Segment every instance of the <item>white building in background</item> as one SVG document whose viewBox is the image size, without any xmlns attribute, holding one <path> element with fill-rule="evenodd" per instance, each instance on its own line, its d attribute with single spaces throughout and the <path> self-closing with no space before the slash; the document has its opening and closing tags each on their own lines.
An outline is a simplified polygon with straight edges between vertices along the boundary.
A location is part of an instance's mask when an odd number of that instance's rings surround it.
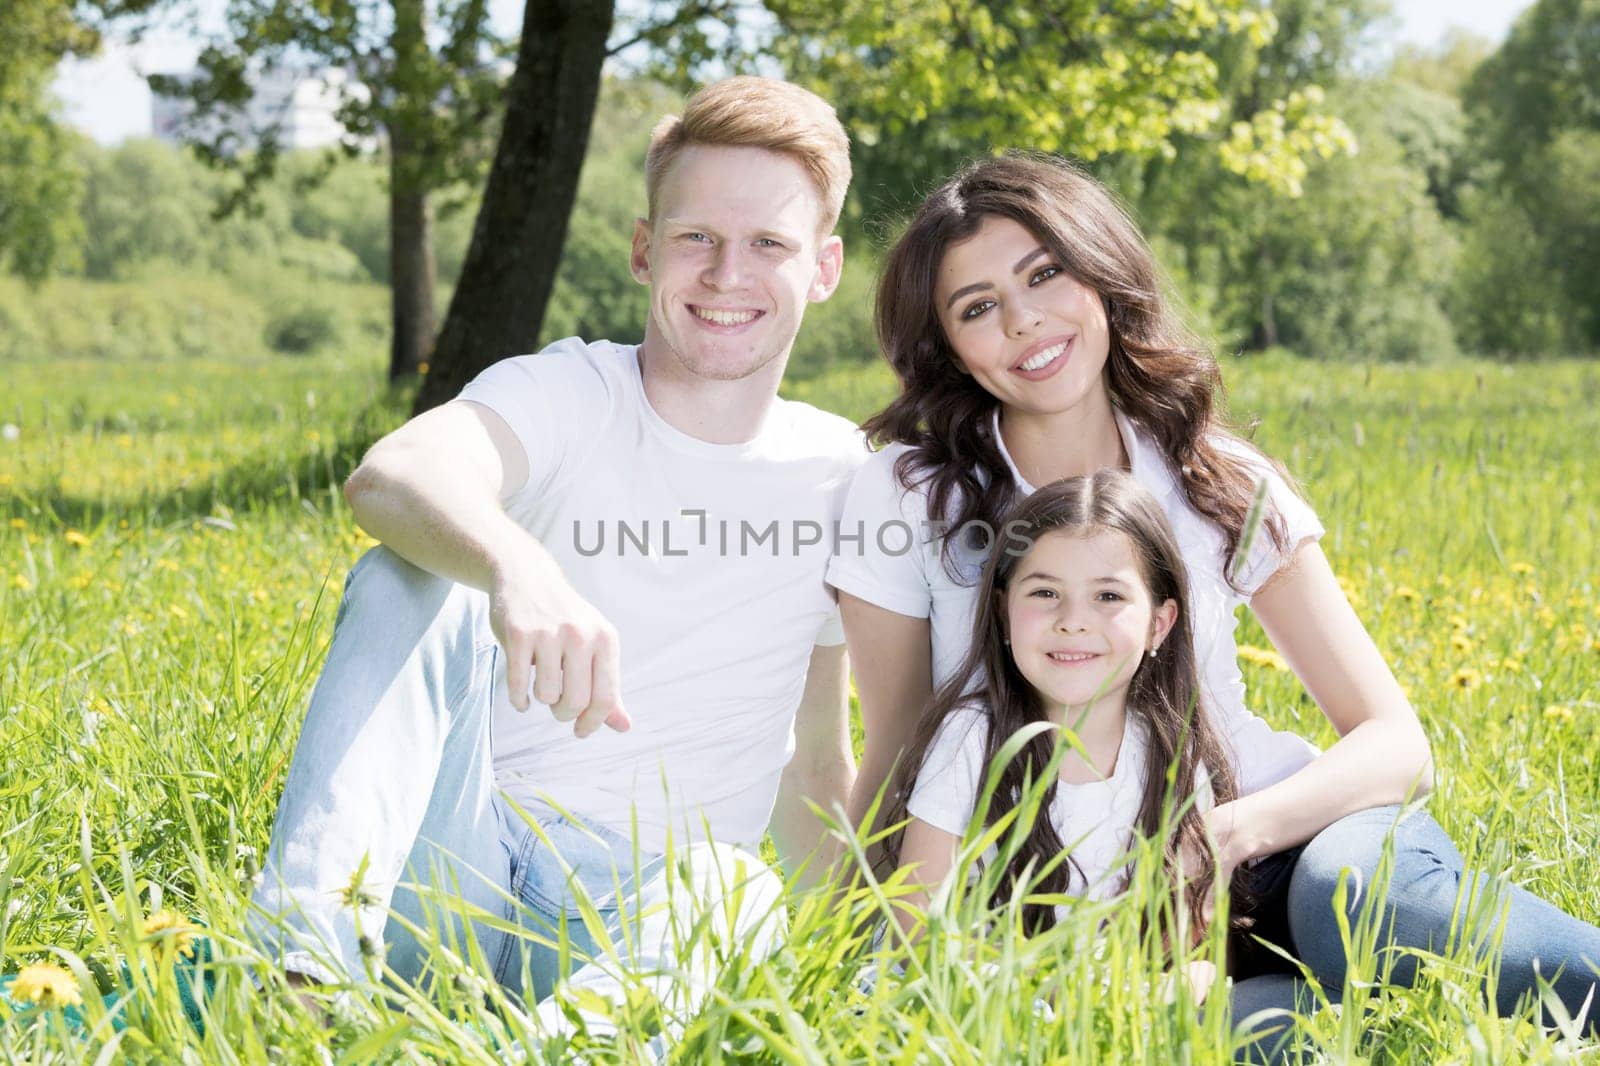
<svg viewBox="0 0 1600 1066">
<path fill-rule="evenodd" d="M 241 149 L 255 146 L 265 132 L 276 128 L 279 147 L 285 150 L 320 148 L 338 144 L 344 131 L 335 114 L 350 82 L 346 71 L 338 68 L 307 69 L 279 68 L 252 77 L 254 94 L 244 109 L 228 113 L 226 119 L 213 117 L 192 130 L 188 125 L 195 106 L 188 99 L 152 93 L 152 134 L 158 139 L 172 143 L 184 141 L 186 133 L 212 139 L 217 132 L 232 131 Z M 350 94 L 365 98 L 366 86 L 358 84 L 349 87 Z M 194 74 L 178 77 L 192 80 Z"/>
</svg>

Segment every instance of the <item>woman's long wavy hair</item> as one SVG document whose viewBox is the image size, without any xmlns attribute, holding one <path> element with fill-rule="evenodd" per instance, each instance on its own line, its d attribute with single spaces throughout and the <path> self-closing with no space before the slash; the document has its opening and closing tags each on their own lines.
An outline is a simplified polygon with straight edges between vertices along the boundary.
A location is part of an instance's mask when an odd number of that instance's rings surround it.
<svg viewBox="0 0 1600 1066">
<path fill-rule="evenodd" d="M 934 696 L 897 768 L 885 825 L 897 826 L 908 818 L 908 800 L 940 725 L 959 708 L 978 708 L 988 725 L 983 751 L 984 775 L 1006 742 L 1028 723 L 1047 721 L 1039 696 L 1019 670 L 1006 641 L 1007 591 L 1014 575 L 1039 538 L 1055 532 L 1086 537 L 1110 530 L 1129 538 L 1152 604 L 1173 600 L 1178 614 L 1157 656 L 1142 657 L 1129 683 L 1125 710 L 1136 718 L 1148 740 L 1143 794 L 1135 828 L 1149 839 L 1162 839 L 1164 873 L 1195 932 L 1205 929 L 1205 905 L 1215 879 L 1209 862 L 1185 878 L 1180 870 L 1180 855 L 1209 856 L 1201 807 L 1190 802 L 1203 765 L 1215 805 L 1227 803 L 1237 795 L 1235 769 L 1202 701 L 1194 642 L 1188 620 L 1189 593 L 1186 569 L 1159 503 L 1130 475 L 1107 468 L 1092 476 L 1058 480 L 1023 500 L 1007 515 L 980 581 L 972 643 L 962 665 Z M 1022 885 L 1031 893 L 1060 894 L 1084 887 L 1081 867 L 1058 860 L 1066 848 L 1048 814 L 1058 792 L 1054 779 L 1044 788 L 1039 814 L 1002 872 L 991 905 L 1001 905 Z M 1059 734 L 1049 729 L 1036 734 L 1000 772 L 997 790 L 989 799 L 985 822 L 990 826 L 1018 805 L 1029 782 L 1037 783 L 1056 753 Z M 1049 928 L 1055 920 L 1052 905 L 1027 902 L 1022 919 L 1031 932 Z M 897 829 L 884 841 L 884 863 L 891 869 L 900 863 L 904 829 Z"/>
<path fill-rule="evenodd" d="M 877 295 L 875 318 L 878 340 L 901 384 L 900 396 L 863 425 L 871 439 L 909 444 L 895 471 L 905 490 L 926 483 L 931 517 L 949 521 L 952 530 L 994 528 L 1016 492 L 992 432 L 990 416 L 998 401 L 965 372 L 940 323 L 934 294 L 939 266 L 949 247 L 974 235 L 985 217 L 1009 218 L 1035 235 L 1068 273 L 1103 299 L 1109 327 L 1109 349 L 1104 375 L 1112 402 L 1154 437 L 1166 455 L 1191 506 L 1218 526 L 1224 537 L 1224 573 L 1239 548 L 1255 493 L 1255 479 L 1240 458 L 1217 446 L 1220 436 L 1233 436 L 1220 417 L 1222 387 L 1217 361 L 1180 322 L 1162 295 L 1156 262 L 1143 236 L 1106 187 L 1061 158 L 1039 154 L 1009 154 L 968 164 L 927 197 L 887 258 Z M 1267 535 L 1281 551 L 1286 536 L 1280 518 L 1265 521 Z M 945 545 L 945 565 L 955 574 L 950 538 Z"/>
</svg>

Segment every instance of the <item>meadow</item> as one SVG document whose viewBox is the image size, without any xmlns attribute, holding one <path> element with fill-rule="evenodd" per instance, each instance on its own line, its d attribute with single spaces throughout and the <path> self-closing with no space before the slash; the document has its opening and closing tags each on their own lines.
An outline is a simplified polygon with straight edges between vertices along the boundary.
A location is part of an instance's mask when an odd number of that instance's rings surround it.
<svg viewBox="0 0 1600 1066">
<path fill-rule="evenodd" d="M 237 937 L 309 689 L 321 664 L 344 572 L 372 541 L 354 526 L 338 487 L 366 445 L 403 418 L 408 398 L 384 391 L 378 355 L 6 363 L 0 405 L 0 974 L 49 961 L 72 975 L 59 999 L 83 998 L 81 1025 L 52 1009 L 12 1011 L 0 1021 L 0 1059 L 9 1062 L 499 1062 L 528 1025 L 526 1012 L 464 976 L 429 995 L 383 996 L 364 986 L 335 1001 L 325 1029 Z M 1431 738 L 1438 772 L 1430 809 L 1468 855 L 1582 917 L 1600 919 L 1600 782 L 1593 759 L 1600 732 L 1600 468 L 1600 364 L 1329 365 L 1274 354 L 1227 364 L 1234 416 L 1260 420 L 1255 439 L 1286 462 L 1328 527 L 1325 548 L 1353 601 L 1393 664 Z M 798 898 L 788 945 L 769 961 L 736 963 L 679 1046 L 673 1061 L 819 1063 L 1228 1062 L 1231 1047 L 1219 1015 L 1161 995 L 1160 962 L 1138 925 L 1156 893 L 1139 877 L 1125 904 L 1082 910 L 1047 936 L 1024 941 L 1002 917 L 984 937 L 976 899 L 958 903 L 924 944 L 871 958 L 868 920 L 895 890 L 870 884 L 840 899 Z M 1363 996 L 1307 1019 L 1313 1061 L 1516 1063 L 1584 1061 L 1596 1053 L 1571 1037 L 1485 1012 L 1478 982 L 1459 958 L 1440 957 L 1416 989 Z M 1247 617 L 1240 630 L 1252 705 L 1276 725 L 1330 741 L 1322 716 Z M 790 386 L 790 394 L 860 419 L 893 391 L 882 367 L 834 366 Z M 173 974 L 194 921 L 213 935 L 215 984 L 200 1033 L 186 1021 Z M 651 1005 L 634 1001 L 623 1012 L 623 1039 L 590 1048 L 590 1062 L 632 1062 Z M 864 994 L 856 979 L 869 960 L 905 968 Z M 114 1026 L 97 997 L 131 988 L 134 995 Z M 1354 971 L 1358 983 L 1383 964 L 1367 951 Z"/>
</svg>

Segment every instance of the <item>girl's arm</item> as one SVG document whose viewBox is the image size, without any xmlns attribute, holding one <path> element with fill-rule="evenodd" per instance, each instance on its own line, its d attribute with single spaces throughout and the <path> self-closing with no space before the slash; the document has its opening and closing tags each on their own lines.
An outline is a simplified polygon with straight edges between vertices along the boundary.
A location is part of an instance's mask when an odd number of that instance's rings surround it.
<svg viewBox="0 0 1600 1066">
<path fill-rule="evenodd" d="M 1270 639 L 1340 735 L 1340 739 L 1308 766 L 1270 787 L 1215 808 L 1207 817 L 1225 873 L 1241 862 L 1303 843 L 1343 816 L 1372 807 L 1405 802 L 1429 791 L 1433 779 L 1430 746 L 1417 718 L 1388 665 L 1343 593 L 1323 552 L 1315 540 L 1302 543 L 1251 600 L 1251 608 Z"/>
<path fill-rule="evenodd" d="M 908 883 L 917 886 L 914 891 L 896 900 L 895 917 L 908 938 L 918 937 L 933 892 L 947 876 L 954 864 L 961 840 L 958 836 L 937 828 L 913 816 L 906 826 L 900 852 L 900 867 L 909 871 Z"/>
<path fill-rule="evenodd" d="M 849 802 L 849 818 L 865 833 L 871 828 L 861 824 L 904 746 L 910 741 L 920 714 L 932 698 L 931 631 L 929 619 L 909 617 L 880 607 L 842 591 L 839 595 L 841 617 L 847 640 L 849 659 L 857 688 L 864 731 L 864 750 Z"/>
</svg>

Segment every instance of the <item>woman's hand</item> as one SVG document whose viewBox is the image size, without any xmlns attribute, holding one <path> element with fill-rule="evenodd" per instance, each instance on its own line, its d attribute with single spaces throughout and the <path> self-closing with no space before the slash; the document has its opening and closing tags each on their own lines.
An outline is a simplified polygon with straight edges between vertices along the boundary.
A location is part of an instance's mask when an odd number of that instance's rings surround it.
<svg viewBox="0 0 1600 1066">
<path fill-rule="evenodd" d="M 1166 1004 L 1172 1004 L 1179 998 L 1180 980 L 1187 985 L 1190 1000 L 1198 1006 L 1204 1003 L 1211 988 L 1216 981 L 1218 972 L 1215 964 L 1207 960 L 1197 959 L 1183 963 L 1177 968 L 1162 975 L 1156 989 L 1159 1000 Z"/>
<path fill-rule="evenodd" d="M 1236 800 L 1213 808 L 1205 813 L 1204 823 L 1218 870 L 1217 875 L 1219 884 L 1224 885 L 1230 883 L 1234 871 L 1240 863 L 1251 857 L 1251 850 L 1248 840 L 1249 836 L 1241 822 L 1241 801 Z"/>
<path fill-rule="evenodd" d="M 1197 959 L 1183 964 L 1182 973 L 1188 984 L 1193 1002 L 1197 1005 L 1203 1004 L 1217 977 L 1217 969 L 1214 963 L 1207 960 Z"/>
</svg>

